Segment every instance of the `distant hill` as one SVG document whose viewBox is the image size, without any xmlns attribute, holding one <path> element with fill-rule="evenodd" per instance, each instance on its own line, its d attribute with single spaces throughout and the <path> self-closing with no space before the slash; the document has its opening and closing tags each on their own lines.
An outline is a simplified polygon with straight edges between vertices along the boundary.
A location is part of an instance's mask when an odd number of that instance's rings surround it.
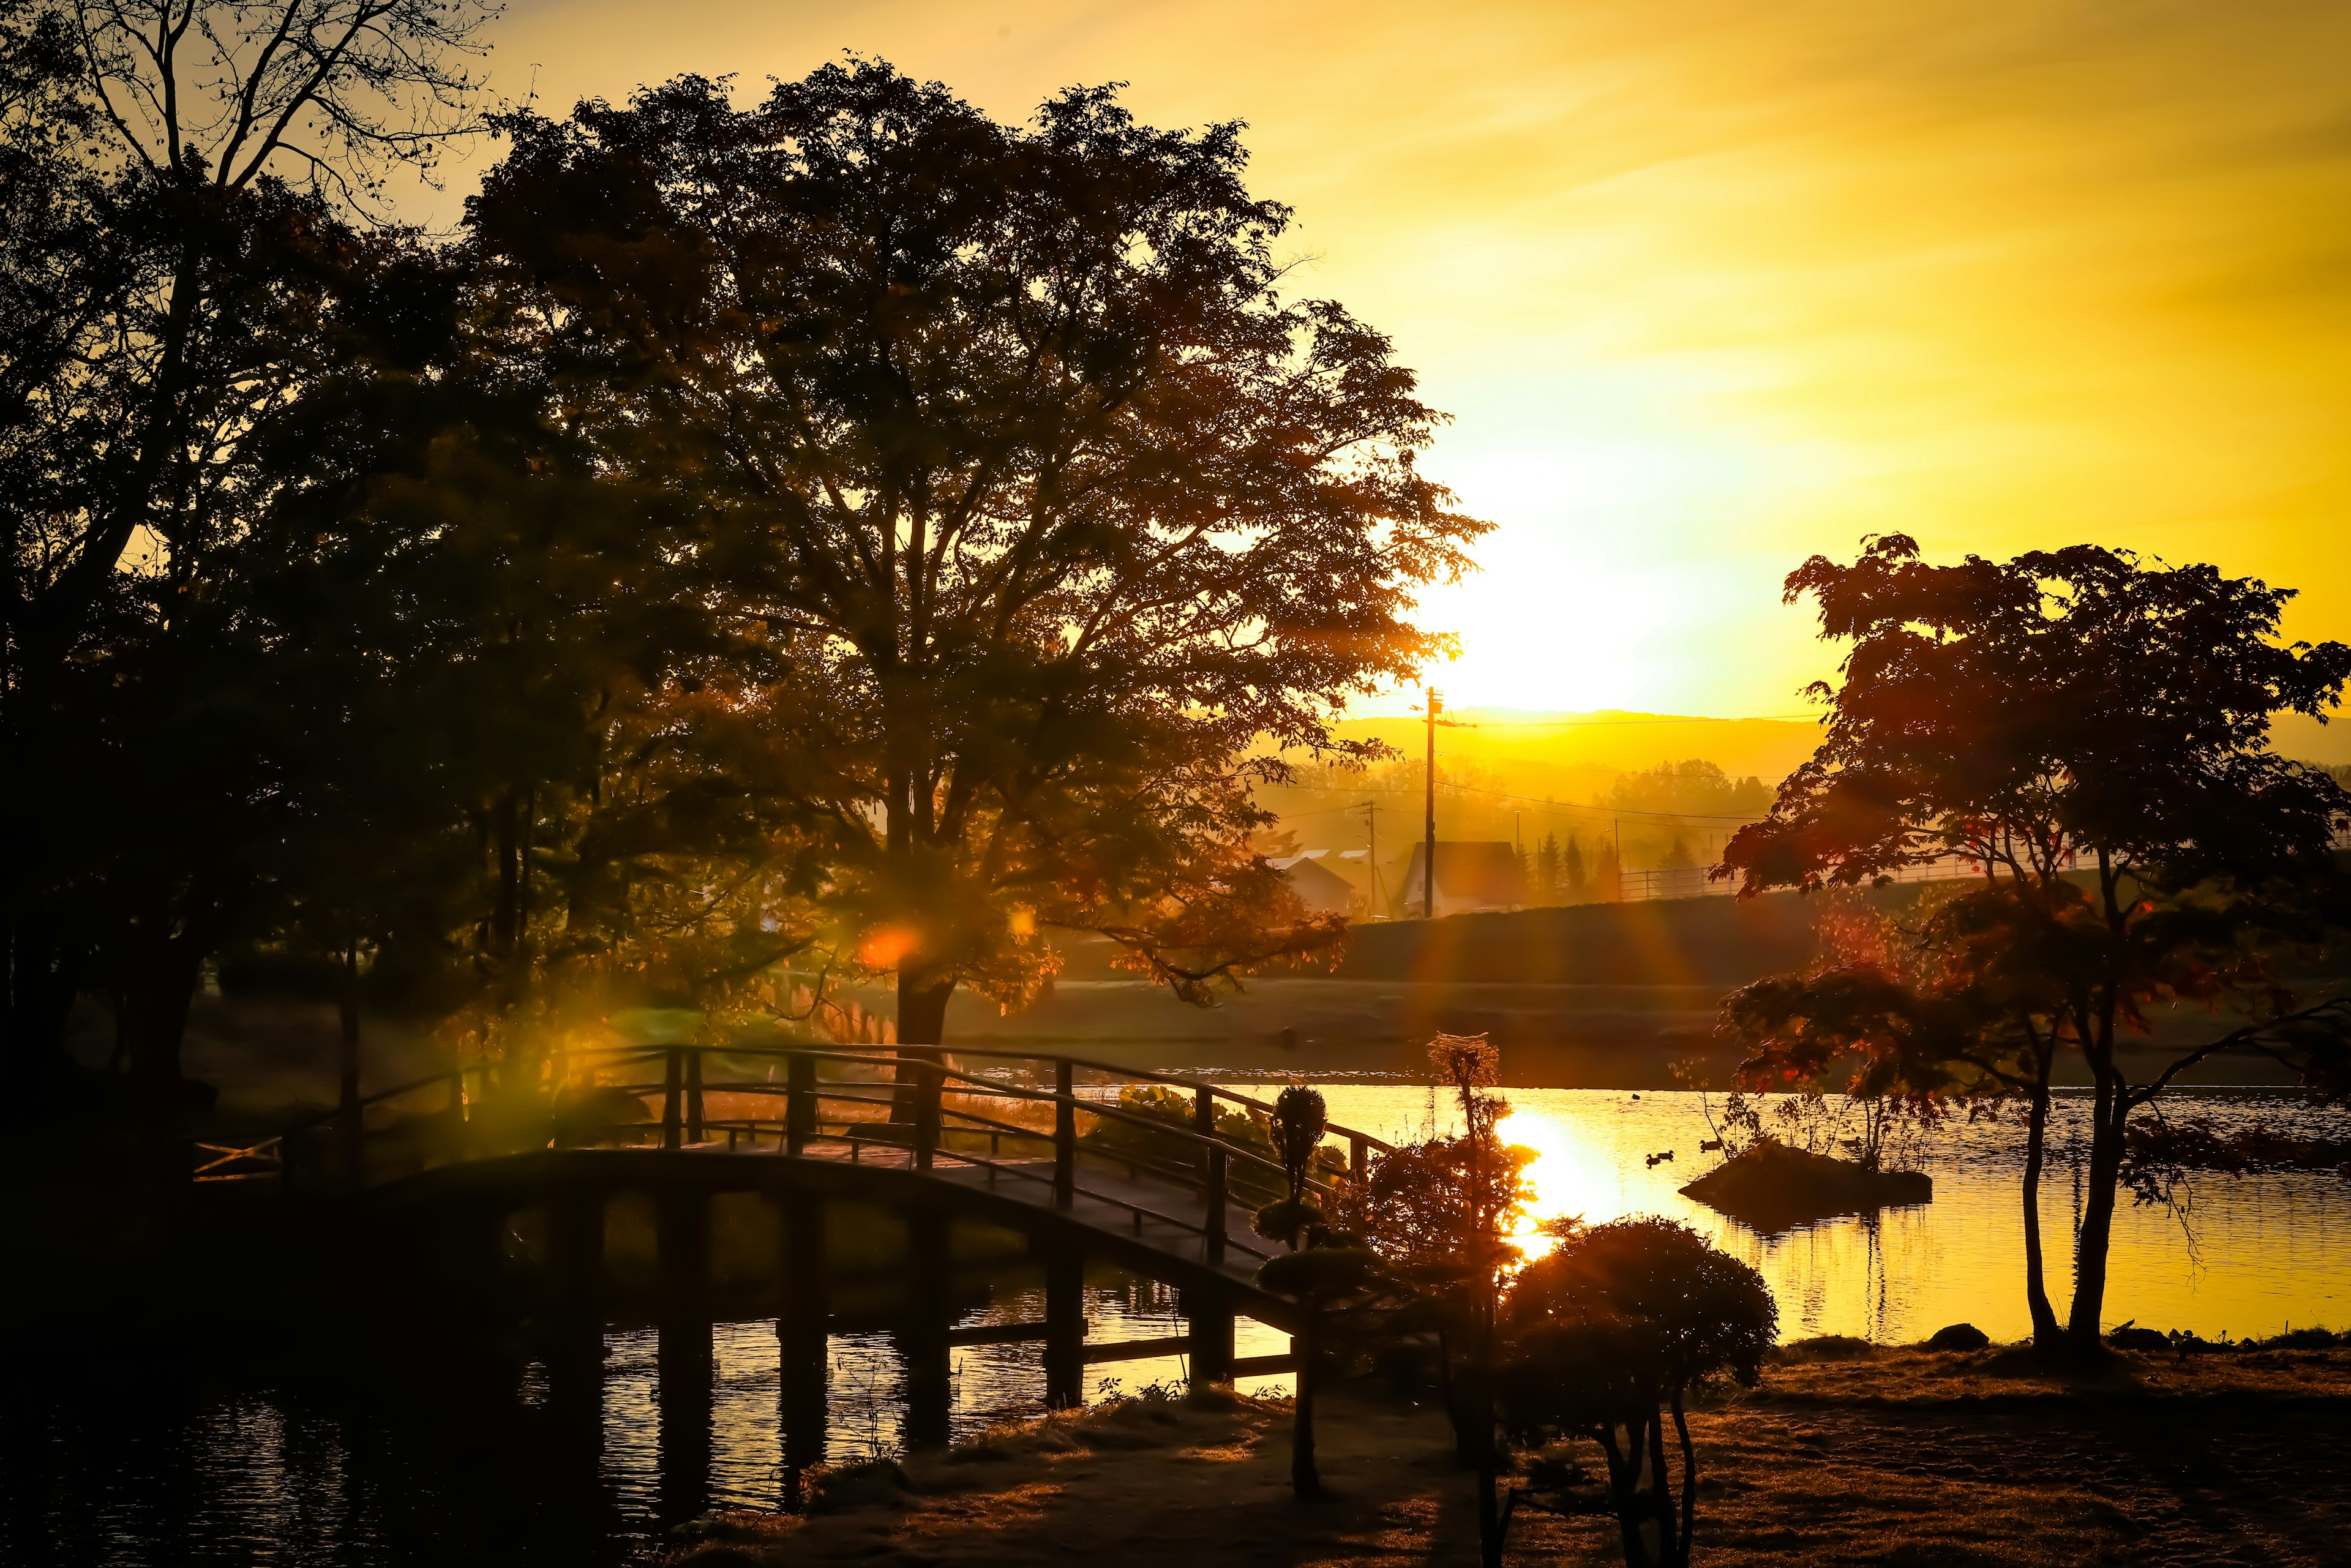
<svg viewBox="0 0 2351 1568">
<path fill-rule="evenodd" d="M 1729 719 L 1619 710 L 1575 712 L 1472 707 L 1448 711 L 1445 716 L 1460 726 L 1439 730 L 1440 773 L 1446 758 L 1481 764 L 1521 783 L 1539 784 L 1544 777 L 1590 772 L 1602 776 L 1691 758 L 1709 759 L 1732 775 L 1755 774 L 1775 783 L 1812 754 L 1819 736 L 1813 717 Z M 1345 720 L 1334 727 L 1343 737 L 1384 739 L 1409 758 L 1420 756 L 1426 737 L 1421 719 L 1409 716 Z"/>
</svg>

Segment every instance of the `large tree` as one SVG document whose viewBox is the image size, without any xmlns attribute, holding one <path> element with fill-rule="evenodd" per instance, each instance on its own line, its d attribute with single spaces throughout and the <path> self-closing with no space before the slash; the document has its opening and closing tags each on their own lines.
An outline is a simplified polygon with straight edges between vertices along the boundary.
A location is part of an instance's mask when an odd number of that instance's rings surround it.
<svg viewBox="0 0 2351 1568">
<path fill-rule="evenodd" d="M 248 933 L 272 948 L 370 963 L 377 998 L 431 1017 L 469 1049 L 529 1051 L 625 1009 L 658 1002 L 722 1006 L 805 941 L 809 841 L 763 722 L 761 652 L 724 635 L 686 508 L 666 493 L 611 474 L 566 408 L 569 389 L 550 371 L 540 296 L 515 288 L 471 253 L 385 239 L 371 246 L 365 305 L 332 320 L 333 365 L 274 420 L 259 445 L 277 488 L 237 549 L 236 638 L 256 648 L 255 691 L 298 742 L 272 759 L 284 822 L 269 873 L 269 919 Z"/>
<path fill-rule="evenodd" d="M 667 487 L 699 509 L 703 551 L 739 622 L 781 666 L 767 712 L 834 841 L 830 893 L 843 960 L 895 975 L 901 1043 L 936 1043 L 958 984 L 1014 1001 L 1050 971 L 1040 927 L 1099 931 L 1125 945 L 1138 965 L 1195 997 L 1220 971 L 1328 939 L 1249 845 L 1251 778 L 1281 771 L 1264 746 L 1351 755 L 1330 720 L 1347 697 L 1415 673 L 1440 643 L 1408 622 L 1414 587 L 1465 570 L 1464 546 L 1483 530 L 1414 466 L 1437 422 L 1382 338 L 1331 302 L 1283 298 L 1285 208 L 1247 193 L 1238 126 L 1171 133 L 1136 125 L 1107 89 L 1067 91 L 1016 129 L 876 62 L 828 67 L 739 110 L 723 83 L 690 78 L 556 121 L 523 114 L 504 122 L 516 145 L 471 208 L 475 240 L 550 296 L 556 353 L 605 436 L 611 470 Z"/>
<path fill-rule="evenodd" d="M 269 794 L 241 769 L 233 688 L 201 684 L 225 668 L 220 650 L 198 646 L 236 547 L 270 490 L 251 441 L 325 365 L 320 335 L 357 225 L 383 215 L 391 171 L 430 169 L 442 144 L 478 124 L 471 64 L 488 10 L 475 0 L 106 0 L 22 8 L 9 26 L 6 112 L 39 135 L 10 141 L 5 364 L 0 366 L 0 439 L 6 440 L 7 653 L 0 705 L 0 774 L 6 775 L 5 1055 L 24 1082 L 40 1082 L 54 1061 L 64 1007 L 75 988 L 105 984 L 125 1003 L 136 1077 L 152 1098 L 177 1095 L 179 1029 L 199 966 L 242 914 L 253 868 L 238 826 Z M 38 93 L 18 96 L 26 61 L 41 65 Z M 19 332 L 21 295 L 41 308 Z"/>
<path fill-rule="evenodd" d="M 1724 860 L 1748 896 L 1769 888 L 1871 883 L 1901 869 L 1956 855 L 1980 866 L 1983 879 L 1919 918 L 1912 950 L 1891 962 L 1856 961 L 1756 983 L 1729 998 L 1725 1019 L 1755 1047 L 1748 1067 L 1768 1081 L 1812 1081 L 1843 1069 L 1871 1092 L 1986 1090 L 2021 1095 L 2027 1115 L 2023 1194 L 2028 1301 L 2041 1343 L 2094 1346 L 2100 1332 L 2112 1217 L 2132 1119 L 2192 1065 L 2230 1051 L 2288 1062 L 2320 1094 L 2346 1089 L 2346 1012 L 2296 999 L 2279 970 L 2285 955 L 2344 935 L 2346 879 L 2329 848 L 2351 800 L 2325 772 L 2281 759 L 2265 746 L 2272 715 L 2287 710 L 2324 719 L 2351 673 L 2351 646 L 2281 643 L 2276 625 L 2290 592 L 2201 566 L 2173 569 L 2093 546 L 1932 566 L 1907 536 L 1873 539 L 1851 567 L 1815 557 L 1786 580 L 1788 600 L 1816 598 L 1824 637 L 1851 642 L 1840 685 L 1813 688 L 1830 708 L 1820 750 L 1781 786 L 1770 817 L 1733 836 Z M 2043 1280 L 2038 1196 L 2053 1071 L 2065 1054 L 2077 1055 L 2095 1087 L 2088 1167 L 2069 1318 L 2061 1328 Z M 2157 1051 L 2150 1032 L 2161 1011 L 2215 1014 L 2203 1036 Z"/>
</svg>

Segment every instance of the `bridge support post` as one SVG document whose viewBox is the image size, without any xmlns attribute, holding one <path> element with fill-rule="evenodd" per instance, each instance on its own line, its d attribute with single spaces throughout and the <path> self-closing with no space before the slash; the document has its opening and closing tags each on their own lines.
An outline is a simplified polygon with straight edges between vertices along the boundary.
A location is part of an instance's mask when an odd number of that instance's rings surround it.
<svg viewBox="0 0 2351 1568">
<path fill-rule="evenodd" d="M 360 1087 L 360 1049 L 356 1009 L 347 994 L 343 1011 L 337 1128 L 341 1157 L 341 1182 L 347 1190 L 357 1193 L 364 1185 L 363 1146 L 364 1116 Z"/>
<path fill-rule="evenodd" d="M 704 1052 L 697 1048 L 684 1051 L 685 1113 L 685 1143 L 700 1144 L 705 1136 L 703 1078 L 704 1074 Z"/>
<path fill-rule="evenodd" d="M 910 1447 L 944 1447 L 950 1439 L 952 1391 L 951 1357 L 948 1338 L 951 1296 L 948 1217 L 934 1207 L 913 1210 L 907 1217 L 910 1255 L 909 1292 L 905 1314 L 896 1336 L 907 1367 L 908 1410 L 907 1438 Z"/>
<path fill-rule="evenodd" d="M 506 1228 L 504 1214 L 487 1204 L 467 1203 L 455 1207 L 444 1220 L 439 1240 L 442 1274 L 460 1317 L 475 1323 L 493 1320 L 503 1301 Z"/>
<path fill-rule="evenodd" d="M 783 1293 L 778 1322 L 786 1507 L 802 1505 L 802 1476 L 825 1459 L 828 1406 L 828 1336 L 830 1313 L 825 1258 L 825 1206 L 820 1198 L 783 1193 L 771 1197 L 779 1214 Z"/>
<path fill-rule="evenodd" d="M 710 1424 L 713 1378 L 713 1338 L 707 1301 L 710 1242 L 708 1196 L 695 1189 L 660 1192 L 656 1201 L 656 1250 L 660 1280 L 657 1358 L 658 1400 L 661 1413 L 659 1510 L 664 1526 L 698 1516 L 706 1503 L 711 1446 Z"/>
<path fill-rule="evenodd" d="M 697 1190 L 662 1192 L 657 1201 L 656 1229 L 657 1261 L 660 1276 L 660 1311 L 663 1322 L 707 1319 L 711 1229 L 708 1195 Z"/>
<path fill-rule="evenodd" d="M 569 1322 L 597 1322 L 603 1290 L 605 1199 L 601 1191 L 563 1193 L 550 1205 L 549 1239 L 557 1315 Z"/>
<path fill-rule="evenodd" d="M 571 1479 L 592 1477 L 601 1453 L 604 1350 L 601 1311 L 604 1246 L 604 1194 L 593 1190 L 561 1193 L 550 1204 L 549 1231 L 552 1296 L 539 1327 L 548 1379 L 548 1406 Z"/>
<path fill-rule="evenodd" d="M 787 1071 L 787 1152 L 793 1155 L 800 1155 L 816 1130 L 815 1061 L 811 1058 L 795 1053 L 789 1061 Z"/>
<path fill-rule="evenodd" d="M 1072 1064 L 1064 1059 L 1056 1062 L 1054 1204 L 1057 1210 L 1067 1211 L 1073 1207 L 1076 1136 Z"/>
<path fill-rule="evenodd" d="M 1075 1408 L 1083 1404 L 1083 1353 L 1084 1349 L 1083 1255 L 1073 1248 L 1057 1246 L 1046 1255 L 1046 1335 L 1044 1353 L 1047 1406 L 1053 1409 Z"/>
<path fill-rule="evenodd" d="M 691 1321 L 664 1321 L 658 1327 L 657 1364 L 660 1419 L 659 1451 L 659 1513 L 664 1527 L 697 1517 L 706 1507 L 709 1483 L 714 1353 L 712 1324 L 706 1318 Z"/>
<path fill-rule="evenodd" d="M 1188 1366 L 1190 1386 L 1196 1390 L 1217 1385 L 1229 1385 L 1234 1379 L 1235 1315 L 1228 1294 L 1207 1287 L 1194 1287 L 1183 1291 L 1180 1302 L 1186 1316 L 1191 1346 Z"/>
</svg>

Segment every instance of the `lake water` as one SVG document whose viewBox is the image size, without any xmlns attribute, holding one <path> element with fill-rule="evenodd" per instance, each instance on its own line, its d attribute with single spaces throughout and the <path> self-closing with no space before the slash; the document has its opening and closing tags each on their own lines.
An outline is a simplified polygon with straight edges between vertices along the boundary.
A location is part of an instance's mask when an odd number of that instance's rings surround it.
<svg viewBox="0 0 2351 1568">
<path fill-rule="evenodd" d="M 69 1396 L 23 1378 L 8 1392 L 3 1562 L 120 1564 L 265 1563 L 340 1568 L 476 1562 L 537 1564 L 643 1562 L 659 1548 L 665 1511 L 655 1330 L 609 1333 L 601 1398 L 585 1416 L 563 1412 L 541 1367 L 507 1363 L 421 1379 L 126 1361 L 78 1381 Z M 1677 1188 L 1713 1163 L 1698 1149 L 1708 1128 L 1695 1094 L 1514 1089 L 1504 1136 L 1536 1150 L 1526 1245 L 1541 1218 L 1662 1214 L 1684 1218 L 1764 1274 L 1780 1303 L 1784 1337 L 1841 1333 L 1900 1343 L 1964 1320 L 2001 1339 L 2023 1334 L 2016 1128 L 1981 1124 L 1947 1130 L 1922 1151 L 1937 1186 L 1933 1203 L 1762 1236 L 1680 1197 Z M 2119 1211 L 2106 1318 L 2212 1336 L 2269 1334 L 2291 1324 L 2351 1326 L 2351 1183 L 2333 1175 L 2270 1176 L 2199 1185 L 2189 1226 L 2156 1208 Z M 782 1487 L 777 1342 L 772 1320 L 717 1325 L 706 1500 L 724 1506 L 774 1507 Z M 834 1336 L 828 1444 L 836 1460 L 894 1452 L 903 1406 L 903 1365 L 886 1333 Z M 1041 1348 L 1032 1343 L 956 1350 L 955 1427 L 959 1437 L 1039 1407 Z M 2063 1312 L 2085 1135 L 2085 1101 L 2061 1100 L 2043 1209 L 2054 1296 Z M 1332 1118 L 1393 1140 L 1450 1129 L 1445 1101 L 1418 1087 L 1326 1085 Z M 1088 1278 L 1089 1337 L 1149 1339 L 1183 1332 L 1172 1290 L 1100 1273 Z M 2346 1136 L 2351 1119 L 2265 1092 L 2182 1093 L 2172 1105 L 2227 1124 L 2280 1114 L 2307 1134 Z M 1184 1375 L 1173 1357 L 1088 1368 L 1088 1397 Z M 1035 1279 L 1010 1272 L 968 1323 L 1041 1317 Z M 1244 1321 L 1237 1347 L 1244 1356 L 1286 1348 L 1285 1337 Z"/>
</svg>

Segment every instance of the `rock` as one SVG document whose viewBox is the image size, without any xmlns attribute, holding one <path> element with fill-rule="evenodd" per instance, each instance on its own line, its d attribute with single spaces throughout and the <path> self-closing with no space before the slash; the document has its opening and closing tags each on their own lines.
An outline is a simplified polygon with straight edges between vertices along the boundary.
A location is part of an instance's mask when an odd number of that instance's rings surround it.
<svg viewBox="0 0 2351 1568">
<path fill-rule="evenodd" d="M 1766 1359 L 1776 1364 L 1789 1364 L 1876 1358 L 1880 1347 L 1868 1340 L 1844 1335 L 1823 1335 L 1792 1342 L 1776 1347 L 1767 1354 Z"/>
<path fill-rule="evenodd" d="M 1931 1351 L 1975 1351 L 1986 1348 L 1991 1343 L 1989 1335 L 1970 1323 L 1961 1322 L 1942 1327 L 1927 1340 L 1926 1348 Z"/>
<path fill-rule="evenodd" d="M 835 1512 L 867 1507 L 904 1507 L 910 1500 L 914 1487 L 906 1474 L 894 1461 L 876 1459 L 828 1469 L 812 1479 L 810 1510 L 813 1512 Z"/>
<path fill-rule="evenodd" d="M 1772 1232 L 1831 1216 L 1873 1211 L 1885 1207 L 1928 1202 L 1932 1197 L 1932 1178 L 1919 1172 L 1873 1172 L 1854 1162 L 1798 1150 L 1765 1137 L 1715 1169 L 1679 1188 L 1682 1193 L 1758 1228 Z"/>
</svg>

